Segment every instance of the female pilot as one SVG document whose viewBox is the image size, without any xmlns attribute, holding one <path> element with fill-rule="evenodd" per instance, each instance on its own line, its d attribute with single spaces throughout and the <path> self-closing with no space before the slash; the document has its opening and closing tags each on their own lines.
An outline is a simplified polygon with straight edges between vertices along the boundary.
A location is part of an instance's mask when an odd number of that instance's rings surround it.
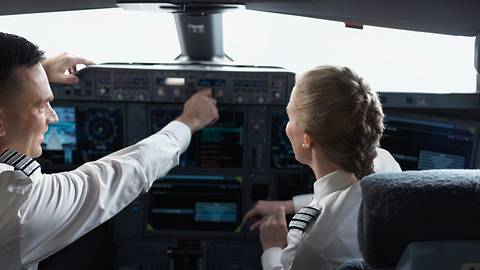
<svg viewBox="0 0 480 270">
<path fill-rule="evenodd" d="M 313 199 L 309 206 L 301 209 L 291 220 L 287 230 L 284 207 L 279 207 L 260 224 L 260 239 L 263 247 L 262 264 L 264 270 L 279 269 L 312 269 L 325 270 L 336 269 L 343 263 L 349 260 L 361 257 L 357 241 L 357 219 L 361 196 L 359 180 L 373 172 L 373 163 L 383 130 L 383 114 L 377 94 L 357 75 L 347 67 L 321 66 L 306 72 L 298 77 L 287 107 L 289 121 L 286 127 L 286 133 L 291 143 L 297 160 L 301 163 L 309 166 L 315 174 L 314 191 Z"/>
</svg>

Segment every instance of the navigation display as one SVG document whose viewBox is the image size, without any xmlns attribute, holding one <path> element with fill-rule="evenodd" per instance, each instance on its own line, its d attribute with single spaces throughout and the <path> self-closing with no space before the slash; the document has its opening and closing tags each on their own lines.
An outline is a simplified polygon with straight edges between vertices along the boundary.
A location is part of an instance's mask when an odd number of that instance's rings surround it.
<svg viewBox="0 0 480 270">
<path fill-rule="evenodd" d="M 195 133 L 192 137 L 191 143 L 187 151 L 181 157 L 180 166 L 187 167 L 220 168 L 242 168 L 243 164 L 244 138 L 244 112 L 238 111 L 224 110 L 220 109 L 220 118 L 216 124 L 205 128 Z M 180 109 L 169 107 L 162 108 L 158 107 L 151 110 L 151 129 L 152 133 L 157 131 L 174 119 L 181 113 Z"/>
</svg>

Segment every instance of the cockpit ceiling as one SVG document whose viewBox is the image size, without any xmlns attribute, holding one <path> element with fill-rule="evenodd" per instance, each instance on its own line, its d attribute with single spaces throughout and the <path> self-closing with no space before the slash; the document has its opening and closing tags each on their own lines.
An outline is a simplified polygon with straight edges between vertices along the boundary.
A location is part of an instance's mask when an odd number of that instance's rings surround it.
<svg viewBox="0 0 480 270">
<path fill-rule="evenodd" d="M 353 25 L 369 25 L 393 28 L 454 35 L 473 36 L 480 34 L 480 1 L 476 0 L 410 0 L 396 1 L 374 0 L 255 0 L 214 0 L 188 1 L 118 0 L 123 2 L 140 3 L 153 3 L 157 2 L 179 4 L 183 3 L 192 4 L 206 3 L 245 4 L 247 9 L 303 16 L 343 22 Z M 116 7 L 116 0 L 40 0 L 36 1 L 28 0 L 2 0 L 0 4 L 0 15 L 76 10 L 106 8 Z"/>
</svg>

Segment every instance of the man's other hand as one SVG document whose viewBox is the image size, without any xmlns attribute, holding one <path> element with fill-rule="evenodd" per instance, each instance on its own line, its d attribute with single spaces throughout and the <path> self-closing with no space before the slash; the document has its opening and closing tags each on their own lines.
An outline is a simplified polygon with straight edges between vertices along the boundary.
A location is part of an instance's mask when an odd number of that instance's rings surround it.
<svg viewBox="0 0 480 270">
<path fill-rule="evenodd" d="M 63 53 L 53 57 L 48 58 L 42 62 L 42 66 L 43 66 L 46 72 L 48 78 L 50 82 L 67 84 L 71 84 L 78 83 L 79 79 L 74 74 L 77 70 L 76 64 L 82 64 L 86 65 L 95 64 L 92 61 L 82 58 L 71 55 L 67 53 Z"/>
</svg>

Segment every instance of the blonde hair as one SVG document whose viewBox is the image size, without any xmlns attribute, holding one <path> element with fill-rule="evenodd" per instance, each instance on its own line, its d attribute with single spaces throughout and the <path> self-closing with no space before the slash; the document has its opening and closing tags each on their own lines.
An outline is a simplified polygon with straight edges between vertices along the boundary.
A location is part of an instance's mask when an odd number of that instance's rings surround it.
<svg viewBox="0 0 480 270">
<path fill-rule="evenodd" d="M 383 131 L 383 112 L 377 94 L 356 74 L 347 67 L 320 66 L 301 74 L 297 79 L 295 92 L 294 105 L 298 112 L 298 118 L 306 134 L 310 135 L 315 143 L 325 155 L 328 160 L 338 165 L 344 170 L 355 174 L 358 180 L 373 172 L 373 160 L 376 156 L 376 149 Z"/>
</svg>

